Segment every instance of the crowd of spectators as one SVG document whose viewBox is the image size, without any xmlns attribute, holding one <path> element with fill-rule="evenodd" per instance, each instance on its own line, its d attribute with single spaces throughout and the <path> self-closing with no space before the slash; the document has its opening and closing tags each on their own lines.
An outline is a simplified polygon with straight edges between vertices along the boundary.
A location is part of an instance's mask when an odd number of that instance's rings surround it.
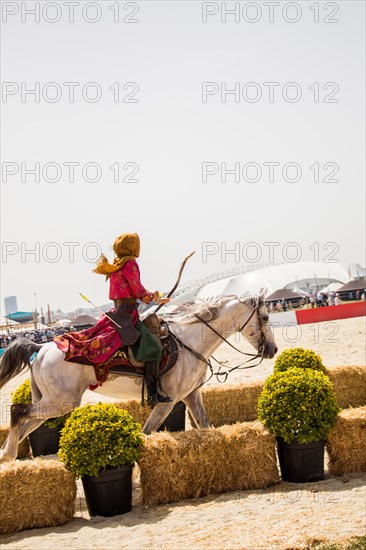
<svg viewBox="0 0 366 550">
<path fill-rule="evenodd" d="M 23 333 L 3 335 L 0 335 L 0 348 L 3 349 L 7 347 L 17 336 L 22 336 L 27 338 L 37 343 L 45 343 L 50 341 L 56 336 L 70 331 L 70 328 L 62 327 L 50 327 L 43 330 L 29 330 Z"/>
<path fill-rule="evenodd" d="M 266 305 L 269 312 L 280 312 L 287 311 L 291 309 L 305 309 L 339 305 L 343 302 L 338 292 L 324 292 L 320 291 L 317 293 L 313 293 L 305 296 L 297 301 L 291 300 L 292 301 L 280 300 L 276 302 L 267 302 Z M 350 291 L 346 297 L 346 301 L 365 301 L 366 292 L 357 290 L 356 292 Z"/>
</svg>

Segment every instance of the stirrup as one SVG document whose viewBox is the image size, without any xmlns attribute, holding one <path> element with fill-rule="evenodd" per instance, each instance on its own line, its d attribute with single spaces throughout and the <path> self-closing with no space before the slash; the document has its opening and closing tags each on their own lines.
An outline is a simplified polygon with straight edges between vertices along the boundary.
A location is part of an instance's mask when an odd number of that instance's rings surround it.
<svg viewBox="0 0 366 550">
<path fill-rule="evenodd" d="M 165 403 L 172 402 L 172 400 L 168 395 L 164 396 L 160 395 L 162 394 L 157 393 L 157 401 L 161 403 Z"/>
<path fill-rule="evenodd" d="M 148 395 L 147 399 L 147 403 L 149 407 L 154 407 L 156 404 L 161 403 L 167 403 L 172 401 L 172 399 L 168 396 L 163 396 L 157 392 L 152 393 Z"/>
</svg>

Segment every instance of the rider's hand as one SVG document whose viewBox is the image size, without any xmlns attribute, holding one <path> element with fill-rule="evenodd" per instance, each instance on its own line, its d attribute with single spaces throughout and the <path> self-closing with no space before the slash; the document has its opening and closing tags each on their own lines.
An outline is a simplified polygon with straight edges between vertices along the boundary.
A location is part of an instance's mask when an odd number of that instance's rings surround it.
<svg viewBox="0 0 366 550">
<path fill-rule="evenodd" d="M 153 297 L 153 301 L 158 304 L 165 304 L 169 302 L 170 302 L 170 298 L 164 297 L 162 295 L 159 291 L 155 291 Z"/>
<path fill-rule="evenodd" d="M 159 305 L 161 304 L 165 304 L 170 302 L 170 298 L 166 297 L 163 297 L 159 299 L 158 303 Z"/>
</svg>

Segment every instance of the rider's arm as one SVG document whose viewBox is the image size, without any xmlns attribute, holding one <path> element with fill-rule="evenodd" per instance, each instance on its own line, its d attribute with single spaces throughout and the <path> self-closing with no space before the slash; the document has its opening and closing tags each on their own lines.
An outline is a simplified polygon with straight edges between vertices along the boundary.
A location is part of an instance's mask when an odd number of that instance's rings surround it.
<svg viewBox="0 0 366 550">
<path fill-rule="evenodd" d="M 133 297 L 139 299 L 144 302 L 149 303 L 154 300 L 154 294 L 150 292 L 141 284 L 139 266 L 134 260 L 128 261 L 123 268 L 124 274 L 127 280 L 131 290 Z"/>
</svg>

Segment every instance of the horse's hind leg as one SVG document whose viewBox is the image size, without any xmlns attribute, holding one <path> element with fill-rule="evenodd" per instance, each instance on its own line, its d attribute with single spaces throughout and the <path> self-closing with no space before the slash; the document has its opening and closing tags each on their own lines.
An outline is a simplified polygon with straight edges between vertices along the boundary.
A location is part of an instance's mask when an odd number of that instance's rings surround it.
<svg viewBox="0 0 366 550">
<path fill-rule="evenodd" d="M 27 436 L 27 435 L 36 429 L 45 422 L 42 418 L 42 420 L 32 419 L 34 420 L 29 420 L 27 421 L 21 426 L 19 434 L 19 445 Z M 7 440 L 6 438 L 1 447 L 3 451 L 7 445 Z"/>
<path fill-rule="evenodd" d="M 18 444 L 20 444 L 28 435 L 34 431 L 39 427 L 46 421 L 42 419 L 30 419 L 32 420 L 28 420 L 21 426 L 19 434 L 19 439 Z"/>
<path fill-rule="evenodd" d="M 0 462 L 4 462 L 14 460 L 17 455 L 19 441 L 20 437 L 23 438 L 29 433 L 35 429 L 50 417 L 61 416 L 72 410 L 78 403 L 67 404 L 59 405 L 55 413 L 55 403 L 43 400 L 34 404 L 13 404 L 11 407 L 11 419 L 8 439 L 0 452 Z M 31 424 L 28 421 L 37 421 Z M 20 430 L 24 426 L 23 432 Z"/>
<path fill-rule="evenodd" d="M 185 397 L 183 401 L 188 408 L 192 416 L 197 428 L 209 428 L 210 426 L 204 406 L 200 387 Z"/>
<path fill-rule="evenodd" d="M 8 437 L 0 453 L 0 462 L 4 462 L 14 460 L 17 456 L 19 437 L 20 428 L 26 419 L 21 418 L 27 414 L 27 410 L 33 406 L 29 404 L 12 404 L 11 409 L 11 417 L 9 433 Z"/>
</svg>

